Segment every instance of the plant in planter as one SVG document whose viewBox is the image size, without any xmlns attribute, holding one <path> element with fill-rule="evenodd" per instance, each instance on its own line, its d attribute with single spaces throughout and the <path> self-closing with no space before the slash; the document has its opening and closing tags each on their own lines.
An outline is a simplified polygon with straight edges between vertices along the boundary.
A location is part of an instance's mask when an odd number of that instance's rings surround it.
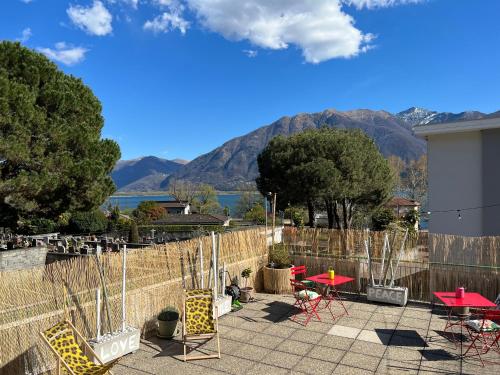
<svg viewBox="0 0 500 375">
<path fill-rule="evenodd" d="M 179 312 L 176 308 L 172 306 L 168 306 L 160 312 L 157 318 L 158 322 L 158 331 L 157 336 L 161 338 L 165 338 L 170 339 L 177 335 L 180 332 L 177 330 L 177 326 L 179 319 Z"/>
<path fill-rule="evenodd" d="M 249 278 L 252 271 L 250 268 L 246 268 L 241 272 L 241 276 L 245 281 L 245 287 L 240 289 L 240 293 L 241 293 L 240 297 L 240 301 L 243 302 L 249 302 L 252 298 L 252 296 L 253 288 L 247 286 L 248 282 L 248 278 Z"/>
<path fill-rule="evenodd" d="M 269 253 L 269 263 L 266 267 L 265 265 L 263 274 L 264 278 L 264 289 L 270 293 L 286 293 L 291 291 L 290 280 L 293 278 L 291 274 L 291 261 L 288 247 L 284 244 L 275 244 L 274 248 L 270 248 Z"/>
</svg>

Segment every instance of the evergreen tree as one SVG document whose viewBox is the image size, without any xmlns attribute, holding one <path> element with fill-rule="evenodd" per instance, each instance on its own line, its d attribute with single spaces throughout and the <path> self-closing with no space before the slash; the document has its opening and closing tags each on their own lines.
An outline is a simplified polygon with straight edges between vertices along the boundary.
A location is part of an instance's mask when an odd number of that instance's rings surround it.
<svg viewBox="0 0 500 375">
<path fill-rule="evenodd" d="M 89 211 L 101 205 L 115 189 L 109 174 L 120 156 L 119 146 L 113 141 L 100 138 L 104 121 L 101 112 L 101 105 L 90 89 L 79 79 L 65 74 L 44 56 L 13 42 L 0 42 L 0 213 L 0 226 L 16 227 L 24 221 L 39 218 L 57 220 L 60 215 L 68 212 Z"/>
</svg>

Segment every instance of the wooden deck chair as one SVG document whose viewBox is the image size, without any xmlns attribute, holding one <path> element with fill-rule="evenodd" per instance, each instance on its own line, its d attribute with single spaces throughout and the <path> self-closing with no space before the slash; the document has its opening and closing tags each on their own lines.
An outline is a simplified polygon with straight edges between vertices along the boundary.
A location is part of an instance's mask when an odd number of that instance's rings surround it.
<svg viewBox="0 0 500 375">
<path fill-rule="evenodd" d="M 217 358 L 221 358 L 217 313 L 215 309 L 212 290 L 208 289 L 196 289 L 185 291 L 184 299 L 183 324 L 184 361 L 202 359 Z M 187 355 L 187 343 L 192 341 L 196 342 L 199 340 L 209 340 L 216 337 L 217 341 L 217 350 L 218 354 L 190 356 Z"/>
<path fill-rule="evenodd" d="M 57 375 L 63 374 L 78 375 L 88 374 L 91 375 L 112 374 L 110 369 L 116 362 L 116 360 L 107 364 L 103 364 L 91 347 L 70 321 L 66 320 L 57 324 L 51 328 L 40 333 L 42 338 L 48 345 L 57 358 Z M 92 353 L 99 363 L 92 362 L 84 353 L 78 343 L 76 337 L 80 339 L 89 352 Z"/>
</svg>

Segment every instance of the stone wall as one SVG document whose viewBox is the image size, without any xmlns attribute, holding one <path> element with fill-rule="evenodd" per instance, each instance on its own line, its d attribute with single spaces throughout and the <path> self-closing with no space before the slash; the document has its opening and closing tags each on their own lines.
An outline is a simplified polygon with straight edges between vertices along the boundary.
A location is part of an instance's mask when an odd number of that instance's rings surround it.
<svg viewBox="0 0 500 375">
<path fill-rule="evenodd" d="M 31 248 L 26 248 L 10 250 L 6 250 L 0 251 L 0 271 L 7 271 L 27 269 L 39 266 L 45 265 L 47 251 L 47 247 L 35 247 Z"/>
</svg>

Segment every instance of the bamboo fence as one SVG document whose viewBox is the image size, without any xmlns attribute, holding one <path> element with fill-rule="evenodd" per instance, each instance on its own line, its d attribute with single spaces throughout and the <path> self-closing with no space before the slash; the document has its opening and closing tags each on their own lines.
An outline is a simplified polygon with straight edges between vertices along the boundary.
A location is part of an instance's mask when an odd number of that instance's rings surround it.
<svg viewBox="0 0 500 375">
<path fill-rule="evenodd" d="M 38 333 L 64 319 L 70 319 L 86 337 L 96 337 L 96 321 L 95 292 L 101 285 L 96 261 L 92 255 L 54 263 L 35 269 L 0 273 L 0 374 L 13 374 L 50 372 L 54 367 L 54 358 L 38 337 Z M 183 289 L 200 287 L 200 263 L 204 264 L 205 286 L 208 286 L 211 252 L 211 237 L 198 239 L 127 251 L 127 323 L 142 330 L 143 335 L 149 334 L 155 327 L 157 314 L 168 305 L 174 305 L 181 309 L 180 303 Z M 226 263 L 230 276 L 236 276 L 246 267 L 259 271 L 267 260 L 267 249 L 264 235 L 257 230 L 248 230 L 222 234 L 221 239 L 219 265 Z M 122 255 L 118 253 L 108 253 L 100 257 L 107 288 L 112 330 L 118 330 L 121 322 L 121 299 Z M 258 289 L 262 283 L 262 272 L 252 272 L 249 283 Z M 199 240 L 203 247 L 203 261 L 199 256 Z M 106 314 L 103 314 L 103 328 L 107 329 Z"/>
</svg>

